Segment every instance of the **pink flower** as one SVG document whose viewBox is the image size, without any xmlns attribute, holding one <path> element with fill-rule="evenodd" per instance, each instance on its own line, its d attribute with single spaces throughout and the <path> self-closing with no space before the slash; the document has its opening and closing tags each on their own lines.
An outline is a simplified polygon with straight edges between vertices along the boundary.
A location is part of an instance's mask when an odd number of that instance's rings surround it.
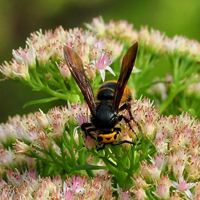
<svg viewBox="0 0 200 200">
<path fill-rule="evenodd" d="M 154 192 L 153 193 L 158 197 L 161 199 L 168 199 L 170 195 L 170 190 L 171 184 L 168 176 L 166 175 L 167 176 L 162 175 L 160 180 L 157 182 L 156 191 Z"/>
<path fill-rule="evenodd" d="M 43 128 L 48 128 L 49 127 L 49 123 L 47 117 L 47 116 L 41 109 L 39 112 L 35 112 L 35 115 L 39 126 L 41 126 Z"/>
<path fill-rule="evenodd" d="M 47 113 L 47 118 L 49 122 L 49 123 L 51 126 L 53 133 L 52 137 L 62 137 L 62 136 L 64 129 L 65 125 L 67 125 L 69 118 L 69 113 L 68 109 L 67 109 L 64 107 L 61 109 L 57 107 L 56 107 L 52 109 Z"/>
<path fill-rule="evenodd" d="M 131 189 L 131 192 L 133 192 L 135 196 L 135 199 L 138 200 L 143 200 L 147 199 L 147 196 L 145 190 L 142 188 L 138 188 L 134 189 Z"/>
<path fill-rule="evenodd" d="M 18 50 L 13 50 L 13 54 L 14 58 L 18 63 L 21 62 L 25 62 L 31 67 L 35 67 L 36 63 L 36 51 L 34 47 L 33 46 L 33 45 L 28 46 L 30 47 L 26 47 L 26 49 L 19 48 Z"/>
<path fill-rule="evenodd" d="M 10 62 L 11 63 L 5 62 L 0 67 L 0 72 L 4 74 L 4 75 L 9 77 L 10 78 L 15 79 L 19 78 L 18 79 L 26 80 L 26 81 L 30 79 L 28 67 L 28 64 L 24 62 L 17 62 L 14 60 Z"/>
<path fill-rule="evenodd" d="M 37 59 L 40 63 L 45 64 L 48 60 L 49 62 L 49 59 L 52 53 L 47 47 L 43 46 L 39 48 L 38 53 Z"/>
<path fill-rule="evenodd" d="M 147 188 L 149 184 L 147 184 L 147 183 L 142 176 L 138 173 L 137 176 L 136 176 L 133 178 L 132 179 L 134 183 L 134 186 L 137 188 L 141 188 L 146 189 Z"/>
<path fill-rule="evenodd" d="M 56 63 L 57 67 L 58 67 L 63 78 L 66 79 L 64 78 L 69 79 L 71 76 L 71 74 L 68 67 L 67 66 L 64 62 L 59 63 L 61 64 Z"/>
<path fill-rule="evenodd" d="M 63 186 L 64 196 L 69 192 L 67 191 L 70 191 L 75 194 L 84 194 L 85 190 L 85 188 L 83 187 L 85 187 L 87 182 L 87 178 L 85 177 L 77 176 L 73 176 L 71 179 L 70 177 L 64 182 Z"/>
<path fill-rule="evenodd" d="M 117 192 L 119 196 L 118 199 L 121 200 L 130 200 L 131 199 L 130 192 L 131 191 L 123 191 L 122 188 L 119 187 L 119 185 L 117 185 Z"/>
<path fill-rule="evenodd" d="M 95 32 L 99 35 L 103 36 L 105 33 L 105 28 L 106 30 L 105 24 L 102 17 L 100 16 L 101 17 L 93 18 L 93 20 L 91 24 L 86 24 L 86 27 L 91 30 Z"/>
<path fill-rule="evenodd" d="M 104 83 L 105 79 L 105 70 L 107 70 L 112 74 L 115 76 L 115 74 L 111 67 L 109 66 L 112 62 L 111 57 L 110 59 L 110 54 L 105 52 L 106 53 L 102 53 L 97 59 L 98 60 L 95 60 L 91 61 L 92 65 L 90 66 L 93 66 L 97 68 L 97 69 L 100 73 L 101 77 Z"/>
<path fill-rule="evenodd" d="M 176 191 L 182 193 L 186 194 L 187 197 L 192 199 L 193 197 L 193 196 L 190 190 L 192 188 L 195 186 L 195 183 L 187 183 L 182 176 L 181 178 L 180 176 L 179 181 L 179 182 L 172 181 L 171 183 L 174 188 L 176 188 Z"/>
<path fill-rule="evenodd" d="M 24 154 L 28 153 L 28 152 L 31 147 L 26 144 L 25 143 L 18 140 L 17 140 L 15 144 L 14 145 L 15 152 L 19 154 Z"/>
</svg>

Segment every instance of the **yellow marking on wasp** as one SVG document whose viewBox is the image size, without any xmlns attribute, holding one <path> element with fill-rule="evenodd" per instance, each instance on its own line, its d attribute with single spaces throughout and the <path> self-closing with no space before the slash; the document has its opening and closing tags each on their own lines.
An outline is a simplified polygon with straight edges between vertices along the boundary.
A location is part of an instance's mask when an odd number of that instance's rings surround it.
<svg viewBox="0 0 200 200">
<path fill-rule="evenodd" d="M 101 143 L 111 143 L 115 141 L 115 135 L 117 135 L 117 132 L 112 132 L 114 133 L 104 134 L 99 134 L 98 137 L 100 137 L 104 140 L 101 141 Z"/>
</svg>

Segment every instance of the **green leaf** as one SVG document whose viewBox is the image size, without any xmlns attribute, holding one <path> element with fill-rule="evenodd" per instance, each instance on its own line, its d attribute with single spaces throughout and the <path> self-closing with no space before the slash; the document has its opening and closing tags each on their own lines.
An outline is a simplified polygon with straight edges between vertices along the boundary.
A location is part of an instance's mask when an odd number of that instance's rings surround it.
<svg viewBox="0 0 200 200">
<path fill-rule="evenodd" d="M 46 103 L 60 99 L 57 97 L 51 97 L 49 98 L 43 99 L 31 101 L 26 103 L 23 107 L 23 108 L 27 108 L 25 107 L 36 104 L 41 104 Z"/>
<path fill-rule="evenodd" d="M 96 170 L 103 169 L 107 169 L 107 167 L 105 166 L 89 165 L 78 165 L 80 166 L 76 166 L 71 169 L 72 171 L 87 170 Z"/>
<path fill-rule="evenodd" d="M 197 116 L 197 114 L 195 110 L 191 108 L 191 109 L 188 110 L 188 111 L 193 117 Z"/>
</svg>

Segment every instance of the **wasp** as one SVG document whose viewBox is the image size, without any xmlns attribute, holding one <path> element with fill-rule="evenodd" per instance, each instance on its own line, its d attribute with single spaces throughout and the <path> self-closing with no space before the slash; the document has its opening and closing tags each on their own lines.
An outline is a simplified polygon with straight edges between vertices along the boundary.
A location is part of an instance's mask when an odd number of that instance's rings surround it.
<svg viewBox="0 0 200 200">
<path fill-rule="evenodd" d="M 130 124 L 131 119 L 136 123 L 130 111 L 131 107 L 130 105 L 131 95 L 129 88 L 127 87 L 127 83 L 132 71 L 135 61 L 137 53 L 138 47 L 138 43 L 136 42 L 131 46 L 123 57 L 121 69 L 118 81 L 110 81 L 103 83 L 100 87 L 97 92 L 97 102 L 95 99 L 93 91 L 89 81 L 86 76 L 84 70 L 83 63 L 80 57 L 74 50 L 67 46 L 64 47 L 64 56 L 68 67 L 73 77 L 80 89 L 89 108 L 91 112 L 91 123 L 83 123 L 81 126 L 82 131 L 85 133 L 86 137 L 89 136 L 97 141 L 102 146 L 97 150 L 104 149 L 106 144 L 119 145 L 125 143 L 135 144 L 136 143 L 125 140 L 116 143 L 117 135 L 121 132 L 121 128 L 117 127 L 118 123 L 122 120 L 126 122 L 131 130 L 136 134 Z M 124 110 L 127 109 L 130 115 L 130 119 L 123 115 L 119 114 L 119 112 Z"/>
</svg>

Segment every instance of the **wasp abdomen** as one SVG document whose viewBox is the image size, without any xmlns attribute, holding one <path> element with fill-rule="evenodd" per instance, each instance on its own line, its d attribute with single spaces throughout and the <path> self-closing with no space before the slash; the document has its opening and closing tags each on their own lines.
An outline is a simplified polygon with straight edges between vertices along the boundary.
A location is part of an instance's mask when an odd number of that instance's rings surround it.
<svg viewBox="0 0 200 200">
<path fill-rule="evenodd" d="M 98 88 L 97 96 L 97 100 L 113 100 L 114 98 L 115 89 L 117 84 L 117 82 L 113 81 L 109 81 L 107 82 L 106 82 L 100 86 L 99 90 Z"/>
<path fill-rule="evenodd" d="M 115 81 L 110 81 L 103 83 L 100 87 L 97 92 L 97 100 L 101 101 L 102 100 L 114 100 L 115 89 L 117 85 L 117 82 Z M 127 101 L 129 101 L 133 98 L 131 98 L 131 94 L 129 88 L 126 86 L 124 90 L 123 97 L 122 95 L 121 103 L 123 103 Z"/>
</svg>

